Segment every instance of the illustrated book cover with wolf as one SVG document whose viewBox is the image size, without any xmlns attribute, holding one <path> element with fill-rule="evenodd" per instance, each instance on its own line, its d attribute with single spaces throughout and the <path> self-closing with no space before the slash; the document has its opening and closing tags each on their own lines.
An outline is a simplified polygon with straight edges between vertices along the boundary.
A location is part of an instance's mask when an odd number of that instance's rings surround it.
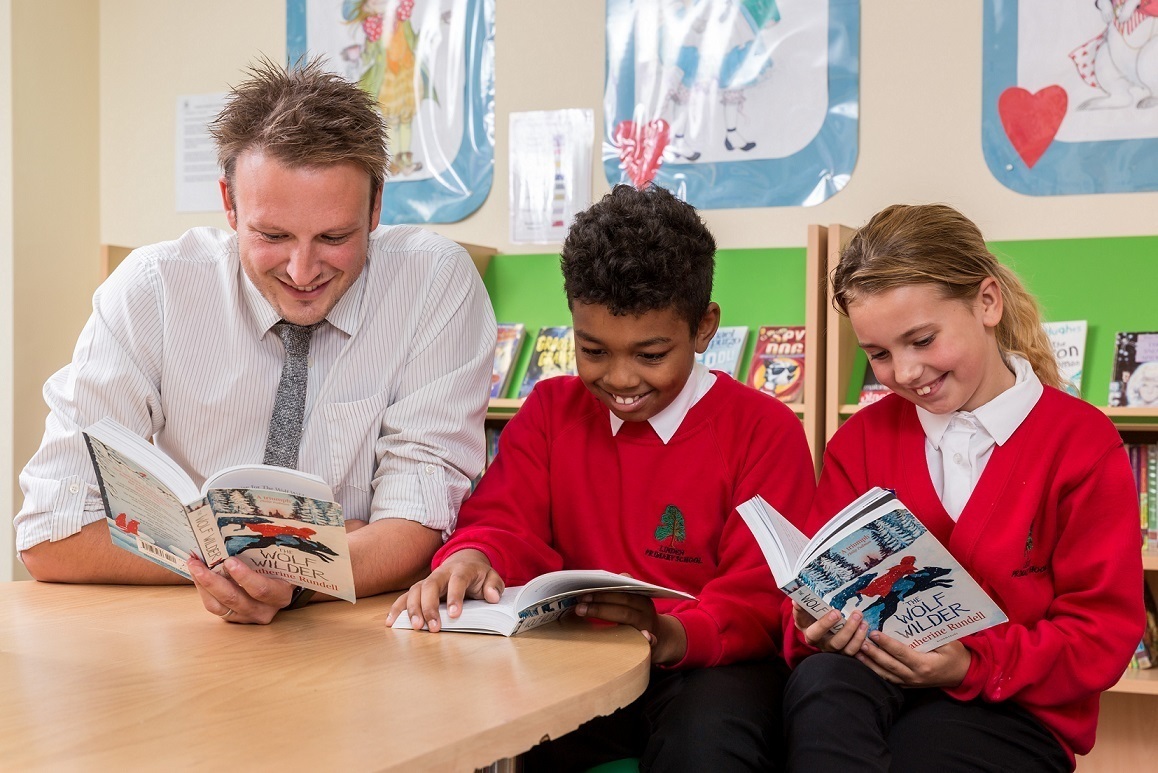
<svg viewBox="0 0 1158 773">
<path fill-rule="evenodd" d="M 858 609 L 871 630 L 878 630 L 922 653 L 969 634 L 1007 621 L 1007 617 L 957 561 L 908 509 L 890 492 L 875 487 L 837 514 L 810 540 L 758 495 L 737 508 L 756 538 L 777 583 L 784 592 L 818 620 L 835 607 L 845 619 Z"/>
<path fill-rule="evenodd" d="M 260 573 L 353 602 L 355 595 L 349 550 L 341 505 L 333 501 L 332 489 L 319 477 L 292 469 L 257 464 L 230 467 L 209 477 L 200 489 L 182 468 L 153 445 L 108 417 L 88 427 L 83 433 L 96 471 L 112 543 L 190 579 L 186 563 L 189 555 L 196 555 L 212 570 L 233 555 Z"/>
</svg>

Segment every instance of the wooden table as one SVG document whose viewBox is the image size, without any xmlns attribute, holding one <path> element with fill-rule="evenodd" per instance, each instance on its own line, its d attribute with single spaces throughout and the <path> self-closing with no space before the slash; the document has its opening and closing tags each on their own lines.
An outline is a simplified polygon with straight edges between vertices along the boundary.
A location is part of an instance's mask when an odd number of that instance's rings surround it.
<svg viewBox="0 0 1158 773">
<path fill-rule="evenodd" d="M 55 585 L 16 581 L 0 585 L 0 766 L 7 770 L 216 769 L 233 768 L 317 770 L 470 770 L 525 751 L 545 736 L 558 737 L 595 716 L 608 713 L 634 700 L 647 685 L 649 656 L 646 641 L 632 628 L 591 626 L 580 621 L 551 625 L 514 638 L 385 630 L 384 621 L 392 596 L 317 605 L 283 615 L 269 627 L 219 623 L 203 610 L 193 589 Z"/>
</svg>

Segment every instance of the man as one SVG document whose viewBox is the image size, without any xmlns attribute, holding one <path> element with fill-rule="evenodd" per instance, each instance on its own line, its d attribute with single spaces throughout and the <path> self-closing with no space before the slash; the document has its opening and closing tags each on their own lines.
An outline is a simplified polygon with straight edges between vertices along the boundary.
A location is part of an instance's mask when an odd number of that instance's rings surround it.
<svg viewBox="0 0 1158 773">
<path fill-rule="evenodd" d="M 41 447 L 19 477 L 26 501 L 15 519 L 18 551 L 31 574 L 41 581 L 146 584 L 180 582 L 180 577 L 111 545 L 97 483 L 80 431 L 108 415 L 164 450 L 199 483 L 219 468 L 290 454 L 283 463 L 319 475 L 331 485 L 346 515 L 355 583 L 359 597 L 406 586 L 422 576 L 482 465 L 484 419 L 495 336 L 494 316 L 477 272 L 463 249 L 440 237 L 409 227 L 376 228 L 387 161 L 384 124 L 369 95 L 313 62 L 287 70 L 266 61 L 254 67 L 211 127 L 224 173 L 220 184 L 228 222 L 235 233 L 196 227 L 177 240 L 139 249 L 95 292 L 94 310 L 79 339 L 72 362 L 48 380 L 44 392 L 50 411 Z M 206 609 L 230 622 L 269 623 L 282 608 L 305 601 L 290 584 L 256 574 L 233 558 L 219 575 L 194 559 L 189 566 Z M 275 413 L 291 332 L 304 334 L 309 362 L 299 440 L 286 445 Z"/>
</svg>

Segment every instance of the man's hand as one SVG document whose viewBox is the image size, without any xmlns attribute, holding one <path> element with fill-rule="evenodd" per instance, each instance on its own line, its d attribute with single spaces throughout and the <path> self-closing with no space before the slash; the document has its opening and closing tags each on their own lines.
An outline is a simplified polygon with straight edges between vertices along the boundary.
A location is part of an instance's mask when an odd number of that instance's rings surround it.
<svg viewBox="0 0 1158 773">
<path fill-rule="evenodd" d="M 410 617 L 412 627 L 417 631 L 426 626 L 430 632 L 440 631 L 439 605 L 442 598 L 447 600 L 448 615 L 454 619 L 460 615 L 464 597 L 483 599 L 491 603 L 498 603 L 504 588 L 504 583 L 483 553 L 474 549 L 465 549 L 454 553 L 425 579 L 416 583 L 395 601 L 386 619 L 386 626 L 390 626 L 403 611 Z"/>
<path fill-rule="evenodd" d="M 968 671 L 972 657 L 971 652 L 959 641 L 951 642 L 928 652 L 918 652 L 910 649 L 904 644 L 880 632 L 872 632 L 869 641 L 855 657 L 888 682 L 905 687 L 955 687 L 963 681 Z"/>
<path fill-rule="evenodd" d="M 855 656 L 862 650 L 868 635 L 868 627 L 859 611 L 854 612 L 839 631 L 832 630 L 842 619 L 839 611 L 832 610 L 818 620 L 814 618 L 794 601 L 793 603 L 793 620 L 796 628 L 802 631 L 806 643 L 822 651 Z"/>
<path fill-rule="evenodd" d="M 631 626 L 639 630 L 648 641 L 651 648 L 651 663 L 658 665 L 668 665 L 676 663 L 683 659 L 687 648 L 686 632 L 679 620 L 670 615 L 658 614 L 652 599 L 638 594 L 614 592 L 586 594 L 581 597 L 575 609 L 576 616 L 602 620 Z"/>
<path fill-rule="evenodd" d="M 224 574 L 219 574 L 208 569 L 205 564 L 193 556 L 187 564 L 206 610 L 230 623 L 265 624 L 272 622 L 278 611 L 290 603 L 294 586 L 288 582 L 259 574 L 234 557 L 224 560 Z"/>
</svg>

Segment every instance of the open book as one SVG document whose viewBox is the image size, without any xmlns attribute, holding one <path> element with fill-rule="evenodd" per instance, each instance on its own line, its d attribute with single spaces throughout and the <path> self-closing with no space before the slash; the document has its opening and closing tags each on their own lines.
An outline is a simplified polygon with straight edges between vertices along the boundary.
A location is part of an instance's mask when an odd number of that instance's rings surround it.
<svg viewBox="0 0 1158 773">
<path fill-rule="evenodd" d="M 689 594 L 604 570 L 563 570 L 540 575 L 525 585 L 506 588 L 498 602 L 493 604 L 483 600 L 465 599 L 460 616 L 455 620 L 448 616 L 445 601 L 440 606 L 441 630 L 446 631 L 495 634 L 511 636 L 556 620 L 577 603 L 579 598 L 588 593 L 615 592 L 630 592 L 653 597 L 695 599 Z M 412 629 L 408 614 L 401 614 L 391 628 Z"/>
<path fill-rule="evenodd" d="M 870 630 L 879 630 L 918 651 L 927 651 L 971 633 L 1005 622 L 1008 618 L 956 560 L 910 511 L 889 491 L 874 487 L 835 516 L 810 540 L 758 495 L 739 506 L 738 511 L 754 534 L 779 587 L 818 620 L 835 607 L 846 618 L 859 609 Z"/>
<path fill-rule="evenodd" d="M 154 446 L 109 417 L 89 426 L 83 433 L 97 474 L 112 543 L 190 579 L 186 561 L 190 554 L 199 556 L 211 570 L 230 556 L 236 556 L 259 573 L 354 602 L 355 594 L 349 551 L 341 505 L 333 501 L 332 489 L 319 477 L 292 469 L 257 464 L 231 467 L 210 476 L 200 490 L 180 466 Z"/>
</svg>

